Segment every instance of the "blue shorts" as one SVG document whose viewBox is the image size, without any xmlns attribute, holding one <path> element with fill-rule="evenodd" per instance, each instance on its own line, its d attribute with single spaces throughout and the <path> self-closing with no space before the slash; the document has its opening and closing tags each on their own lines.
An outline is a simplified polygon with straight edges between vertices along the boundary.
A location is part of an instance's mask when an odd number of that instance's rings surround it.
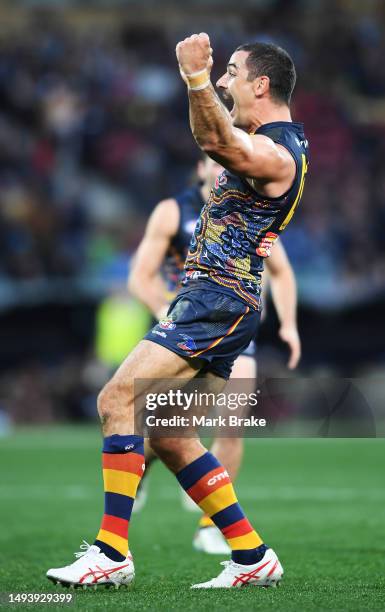
<svg viewBox="0 0 385 612">
<path fill-rule="evenodd" d="M 225 379 L 230 377 L 233 364 L 237 357 L 245 352 L 256 335 L 260 319 L 260 312 L 254 310 L 241 300 L 219 290 L 213 290 L 204 283 L 196 283 L 193 288 L 182 289 L 170 305 L 166 318 L 159 321 L 147 334 L 144 338 L 161 345 L 184 358 L 195 360 L 201 373 L 209 371 Z"/>
</svg>

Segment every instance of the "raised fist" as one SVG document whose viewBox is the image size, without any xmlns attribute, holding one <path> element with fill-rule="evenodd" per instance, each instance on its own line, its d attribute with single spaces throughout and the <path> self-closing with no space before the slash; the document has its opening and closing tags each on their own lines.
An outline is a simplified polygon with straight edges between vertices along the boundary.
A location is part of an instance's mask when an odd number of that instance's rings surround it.
<svg viewBox="0 0 385 612">
<path fill-rule="evenodd" d="M 195 34 L 178 43 L 176 47 L 176 53 L 181 73 L 189 75 L 200 71 L 206 69 L 210 72 L 213 62 L 209 36 L 205 33 L 200 33 L 199 35 Z"/>
</svg>

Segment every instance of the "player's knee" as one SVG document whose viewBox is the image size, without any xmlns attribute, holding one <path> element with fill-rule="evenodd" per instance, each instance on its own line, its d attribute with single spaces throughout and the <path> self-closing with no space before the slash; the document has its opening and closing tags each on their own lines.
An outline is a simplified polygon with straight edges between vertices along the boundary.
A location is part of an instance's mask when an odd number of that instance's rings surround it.
<svg viewBox="0 0 385 612">
<path fill-rule="evenodd" d="M 108 384 L 106 384 L 99 393 L 97 399 L 97 410 L 100 418 L 102 422 L 104 421 L 107 416 L 108 412 L 108 397 L 109 393 L 108 388 Z"/>
<path fill-rule="evenodd" d="M 118 407 L 121 403 L 119 399 L 121 393 L 117 384 L 111 381 L 105 385 L 99 394 L 97 400 L 97 407 L 98 413 L 102 423 L 106 423 L 107 421 L 112 419 L 115 415 L 117 411 Z"/>
</svg>

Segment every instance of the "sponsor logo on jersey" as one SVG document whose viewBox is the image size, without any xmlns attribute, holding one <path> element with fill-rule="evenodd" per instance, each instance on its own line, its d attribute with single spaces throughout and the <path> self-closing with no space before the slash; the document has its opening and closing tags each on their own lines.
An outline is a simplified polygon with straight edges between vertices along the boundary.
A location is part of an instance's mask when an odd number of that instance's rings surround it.
<svg viewBox="0 0 385 612">
<path fill-rule="evenodd" d="M 193 271 L 189 270 L 191 271 L 186 271 L 185 278 L 187 279 L 196 280 L 200 278 L 208 278 L 209 275 L 206 273 L 198 271 Z"/>
<path fill-rule="evenodd" d="M 183 338 L 183 342 L 181 342 L 177 343 L 177 346 L 183 350 L 190 352 L 196 350 L 196 345 L 193 339 L 189 336 L 185 334 L 178 334 Z"/>
<path fill-rule="evenodd" d="M 176 329 L 176 325 L 171 318 L 166 318 L 160 320 L 158 325 L 163 329 L 172 330 Z"/>
<path fill-rule="evenodd" d="M 227 470 L 224 470 L 224 471 L 214 476 L 207 481 L 207 485 L 210 486 L 212 486 L 218 482 L 225 479 L 229 477 Z"/>
<path fill-rule="evenodd" d="M 257 255 L 261 256 L 262 257 L 269 257 L 271 253 L 271 249 L 275 241 L 278 237 L 279 236 L 275 233 L 271 232 L 267 232 L 265 236 L 262 239 L 260 244 L 257 248 L 256 251 Z"/>
</svg>

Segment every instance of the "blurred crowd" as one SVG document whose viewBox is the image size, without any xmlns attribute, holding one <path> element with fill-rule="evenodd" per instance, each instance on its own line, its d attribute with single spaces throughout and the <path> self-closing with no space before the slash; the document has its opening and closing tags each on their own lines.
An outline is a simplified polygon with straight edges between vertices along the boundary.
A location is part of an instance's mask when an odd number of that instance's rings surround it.
<svg viewBox="0 0 385 612">
<path fill-rule="evenodd" d="M 173 46 L 183 32 L 163 26 L 118 22 L 112 32 L 99 29 L 78 32 L 63 19 L 46 12 L 31 14 L 29 23 L 17 32 L 1 34 L 0 66 L 0 281 L 99 276 L 108 282 L 125 274 L 127 261 L 139 240 L 147 214 L 159 199 L 177 191 L 188 181 L 198 152 L 189 132 L 185 92 L 176 68 Z M 385 245 L 381 229 L 385 214 L 385 167 L 383 163 L 385 126 L 385 35 L 380 14 L 348 13 L 339 2 L 307 3 L 307 12 L 303 2 L 272 2 L 268 9 L 255 13 L 248 10 L 222 30 L 219 23 L 209 29 L 212 39 L 217 75 L 236 45 L 246 40 L 272 40 L 287 48 L 294 57 L 300 75 L 293 108 L 294 119 L 303 120 L 311 145 L 311 167 L 303 202 L 285 240 L 299 279 L 302 299 L 323 305 L 365 299 L 383 289 L 385 278 Z"/>
<path fill-rule="evenodd" d="M 255 40 L 276 41 L 293 55 L 299 77 L 293 105 L 293 119 L 304 122 L 311 149 L 311 163 L 303 201 L 283 239 L 296 272 L 301 303 L 325 310 L 374 301 L 385 294 L 385 242 L 382 229 L 385 222 L 385 31 L 385 8 L 381 2 L 369 2 L 274 0 L 255 10 L 247 3 L 237 5 L 237 13 L 221 16 L 217 9 L 185 3 L 189 20 L 156 19 L 143 21 L 124 11 L 107 27 L 92 24 L 92 9 L 89 28 L 75 28 L 76 19 L 67 20 L 65 11 L 31 11 L 20 27 L 0 34 L 0 289 L 0 308 L 29 300 L 35 289 L 42 297 L 52 286 L 57 294 L 77 290 L 86 294 L 98 286 L 99 297 L 125 284 L 127 265 L 141 237 L 147 217 L 156 202 L 179 191 L 191 180 L 198 153 L 189 129 L 185 89 L 177 70 L 174 51 L 176 42 L 193 31 L 208 30 L 214 51 L 214 78 L 219 76 L 236 45 Z M 21 375 L 33 382 L 35 364 Z M 0 381 L 0 397 L 8 384 Z M 175 4 L 175 15 L 183 10 Z"/>
</svg>

